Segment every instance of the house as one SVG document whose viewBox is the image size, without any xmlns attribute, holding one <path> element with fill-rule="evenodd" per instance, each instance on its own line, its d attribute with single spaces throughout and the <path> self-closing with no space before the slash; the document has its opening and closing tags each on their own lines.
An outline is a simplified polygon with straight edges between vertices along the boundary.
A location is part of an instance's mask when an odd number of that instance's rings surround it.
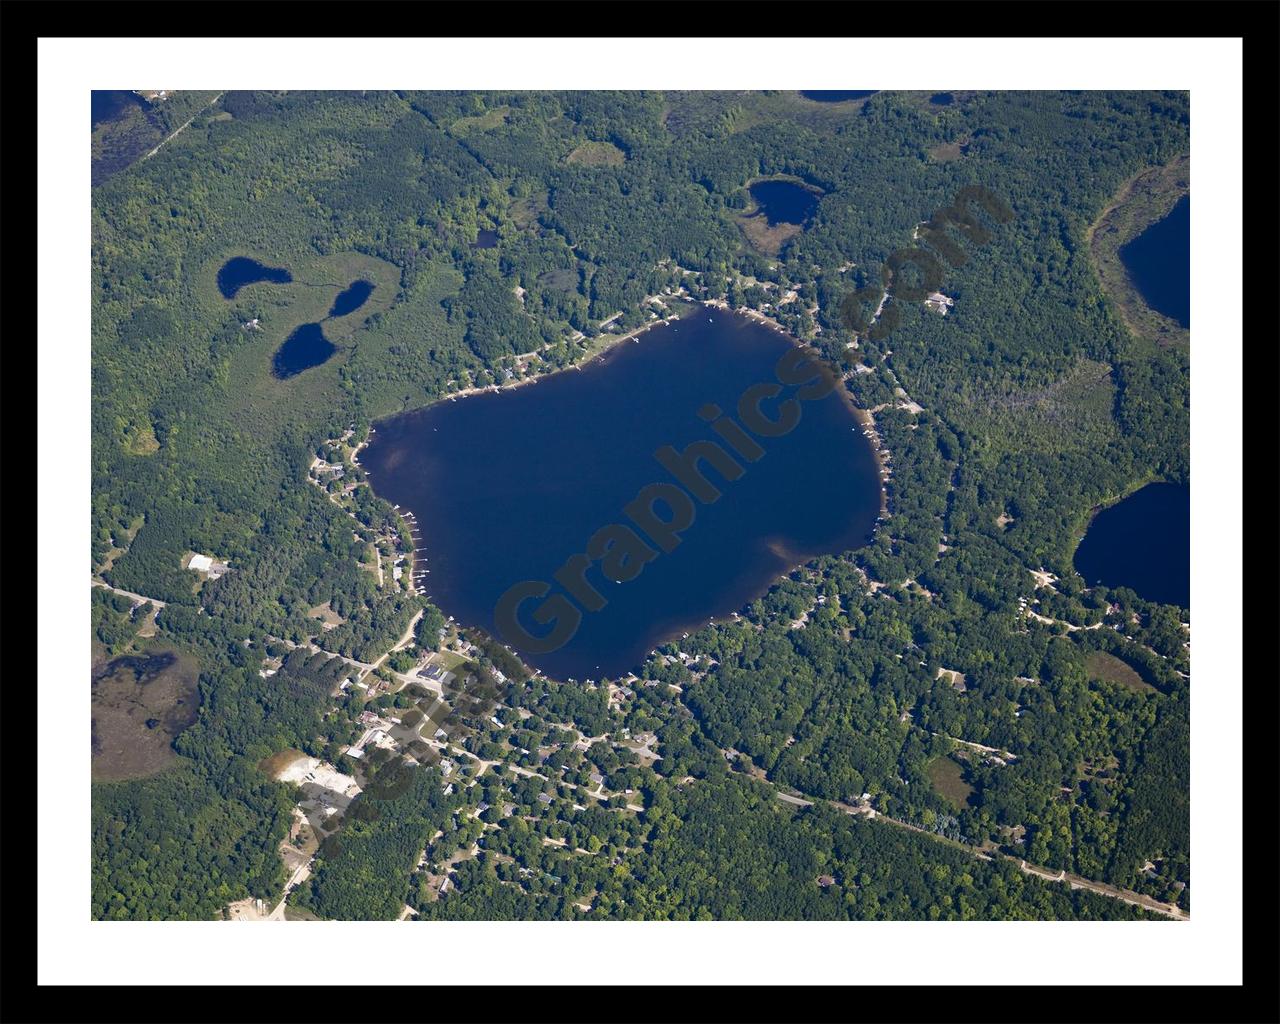
<svg viewBox="0 0 1280 1024">
<path fill-rule="evenodd" d="M 929 294 L 925 302 L 926 307 L 945 316 L 950 309 L 955 304 L 953 299 L 939 292 L 934 292 Z"/>
</svg>

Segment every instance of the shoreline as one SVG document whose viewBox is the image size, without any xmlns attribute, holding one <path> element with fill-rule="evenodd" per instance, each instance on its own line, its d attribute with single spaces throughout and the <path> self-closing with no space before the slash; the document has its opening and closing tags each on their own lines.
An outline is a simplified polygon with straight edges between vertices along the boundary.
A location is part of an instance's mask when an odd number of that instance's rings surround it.
<svg viewBox="0 0 1280 1024">
<path fill-rule="evenodd" d="M 1120 250 L 1168 215 L 1177 203 L 1189 195 L 1190 155 L 1184 152 L 1162 165 L 1146 168 L 1126 180 L 1084 232 L 1084 242 L 1104 298 L 1109 302 L 1121 323 L 1135 338 L 1163 347 L 1190 347 L 1190 329 L 1149 306 L 1131 279 L 1120 255 Z"/>
<path fill-rule="evenodd" d="M 420 409 L 430 408 L 440 401 L 453 400 L 474 395 L 507 391 L 543 380 L 561 373 L 578 370 L 606 356 L 622 343 L 636 338 L 651 329 L 668 325 L 679 320 L 677 315 L 652 320 L 622 335 L 597 335 L 597 339 L 603 337 L 610 339 L 601 347 L 586 355 L 577 362 L 540 374 L 524 377 L 512 382 L 481 387 L 471 387 L 443 394 Z M 403 413 L 393 413 L 383 419 Z M 419 410 L 406 410 L 412 412 Z"/>
</svg>

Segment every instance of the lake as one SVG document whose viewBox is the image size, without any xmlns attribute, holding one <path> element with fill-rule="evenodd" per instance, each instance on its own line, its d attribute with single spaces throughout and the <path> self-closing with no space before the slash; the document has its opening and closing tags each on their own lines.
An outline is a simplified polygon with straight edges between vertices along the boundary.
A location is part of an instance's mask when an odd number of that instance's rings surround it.
<svg viewBox="0 0 1280 1024">
<path fill-rule="evenodd" d="M 826 90 L 822 91 L 800 91 L 803 96 L 812 100 L 830 103 L 861 99 L 875 94 L 878 90 L 860 91 L 837 91 Z"/>
<path fill-rule="evenodd" d="M 325 337 L 320 323 L 307 323 L 296 328 L 276 352 L 273 361 L 273 374 L 280 379 L 287 379 L 309 368 L 323 364 L 335 353 L 336 347 Z"/>
<path fill-rule="evenodd" d="M 234 257 L 226 262 L 219 270 L 217 276 L 218 288 L 225 299 L 233 299 L 243 287 L 258 282 L 289 283 L 294 279 L 287 269 L 269 267 L 253 259 L 245 257 Z"/>
<path fill-rule="evenodd" d="M 1074 556 L 1075 568 L 1089 585 L 1101 583 L 1111 588 L 1128 587 L 1146 600 L 1189 608 L 1190 595 L 1189 565 L 1190 553 L 1190 488 L 1186 485 L 1155 483 L 1142 488 L 1120 502 L 1099 511 L 1092 521 Z"/>
<path fill-rule="evenodd" d="M 789 404 L 801 414 L 795 428 L 780 436 L 735 435 L 727 423 L 743 421 L 738 400 L 751 385 L 773 383 L 780 357 L 801 354 L 781 332 L 740 315 L 702 310 L 622 343 L 581 369 L 559 372 L 525 386 L 445 401 L 379 422 L 360 460 L 376 493 L 416 515 L 420 584 L 434 602 L 465 625 L 480 625 L 506 641 L 532 664 L 556 679 L 613 677 L 640 666 L 653 647 L 744 607 L 794 566 L 821 554 L 855 549 L 870 540 L 881 507 L 878 463 L 843 389 Z M 598 562 L 585 570 L 585 581 L 605 603 L 597 610 L 580 609 L 581 582 L 568 573 L 568 585 L 555 576 L 569 559 L 610 534 L 617 545 L 637 521 L 624 510 L 648 484 L 662 484 L 670 495 L 676 478 L 655 456 L 667 444 L 682 452 L 695 440 L 720 441 L 724 455 L 732 445 L 720 433 L 737 439 L 741 475 L 730 481 L 698 462 L 721 497 L 695 500 L 675 486 L 672 501 L 693 519 L 665 550 L 651 533 L 647 551 L 608 578 Z M 520 581 L 541 581 L 565 622 L 581 614 L 573 636 L 555 651 L 534 650 L 543 634 L 562 628 L 560 620 L 535 623 L 542 599 L 525 601 L 516 619 L 528 639 L 501 627 L 495 606 Z M 784 395 L 763 401 L 762 414 L 778 418 L 778 403 L 799 392 L 788 386 Z M 651 506 L 658 521 L 674 519 L 674 507 L 655 500 Z M 730 414 L 709 427 L 702 417 L 718 414 L 711 404 Z"/>
<path fill-rule="evenodd" d="M 472 244 L 475 249 L 486 249 L 491 248 L 497 245 L 499 238 L 497 231 L 488 229 L 481 229 L 478 233 L 476 241 Z"/>
<path fill-rule="evenodd" d="M 1119 255 L 1134 285 L 1151 308 L 1175 320 L 1184 328 L 1189 328 L 1190 294 L 1190 235 L 1189 194 L 1178 200 L 1168 215 L 1150 226 L 1141 234 L 1119 249 Z"/>
<path fill-rule="evenodd" d="M 328 316 L 332 318 L 341 317 L 357 310 L 365 304 L 375 287 L 371 282 L 364 280 L 358 280 L 337 296 L 329 312 Z"/>
<path fill-rule="evenodd" d="M 92 90 L 91 95 L 91 127 L 95 127 L 101 122 L 115 119 L 132 106 L 146 111 L 147 107 L 144 101 L 136 93 L 126 90 Z"/>
<path fill-rule="evenodd" d="M 795 182 L 782 180 L 766 180 L 756 182 L 748 187 L 750 193 L 771 226 L 781 223 L 805 225 L 817 207 L 819 194 Z"/>
</svg>

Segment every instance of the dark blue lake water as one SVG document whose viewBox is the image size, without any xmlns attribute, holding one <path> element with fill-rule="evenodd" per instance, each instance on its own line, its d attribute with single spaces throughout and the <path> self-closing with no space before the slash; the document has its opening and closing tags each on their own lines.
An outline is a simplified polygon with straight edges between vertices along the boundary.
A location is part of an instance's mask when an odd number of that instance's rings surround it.
<svg viewBox="0 0 1280 1024">
<path fill-rule="evenodd" d="M 360 457 L 376 493 L 416 515 L 422 588 L 448 615 L 493 632 L 554 679 L 614 677 L 641 664 L 652 647 L 746 605 L 791 567 L 816 555 L 858 548 L 869 540 L 881 507 L 878 463 L 842 388 L 785 406 L 801 413 L 796 427 L 783 436 L 742 435 L 762 448 L 754 461 L 737 456 L 742 472 L 735 481 L 697 463 L 721 496 L 705 503 L 681 492 L 694 517 L 668 553 L 647 533 L 651 560 L 636 554 L 639 575 L 622 582 L 592 562 L 584 577 L 606 604 L 589 611 L 554 574 L 609 523 L 639 530 L 624 508 L 649 484 L 685 487 L 655 456 L 667 444 L 682 452 L 695 440 L 730 445 L 699 416 L 726 410 L 734 422 L 745 423 L 738 400 L 753 384 L 773 382 L 780 357 L 797 351 L 782 333 L 736 314 L 700 312 L 621 344 L 583 369 L 562 372 L 526 386 L 443 402 L 377 423 L 372 442 Z M 535 641 L 581 615 L 574 634 L 557 650 L 540 652 L 501 624 L 497 602 L 520 581 L 543 581 L 548 591 L 517 608 L 519 626 Z M 779 396 L 762 400 L 764 415 L 778 419 L 780 404 L 799 392 L 789 384 Z M 672 519 L 674 510 L 659 500 L 652 503 L 658 519 Z M 534 621 L 543 601 L 561 617 Z"/>
<path fill-rule="evenodd" d="M 1180 199 L 1165 218 L 1153 224 L 1137 237 L 1119 249 L 1119 255 L 1133 283 L 1150 307 L 1174 319 L 1184 328 L 1189 328 L 1190 298 L 1190 224 L 1188 195 Z"/>
<path fill-rule="evenodd" d="M 1144 487 L 1118 503 L 1102 510 L 1094 517 L 1074 556 L 1075 568 L 1089 585 L 1101 583 L 1109 587 L 1128 587 L 1147 600 L 1189 608 L 1190 592 L 1189 568 L 1190 550 L 1190 487 L 1184 485 L 1156 483 Z"/>
<path fill-rule="evenodd" d="M 499 239 L 498 232 L 490 229 L 483 229 L 478 232 L 476 241 L 472 244 L 475 249 L 487 249 L 496 246 Z"/>
<path fill-rule="evenodd" d="M 146 109 L 146 104 L 136 93 L 126 90 L 92 90 L 91 95 L 91 127 L 95 127 L 101 122 L 115 119 L 131 107 Z"/>
<path fill-rule="evenodd" d="M 801 94 L 807 98 L 820 102 L 841 102 L 851 100 L 861 99 L 875 94 L 878 90 L 860 91 L 834 91 L 828 90 L 812 91 L 802 91 Z"/>
<path fill-rule="evenodd" d="M 226 262 L 218 271 L 217 281 L 220 292 L 225 299 L 233 299 L 242 287 L 258 282 L 287 283 L 292 282 L 292 276 L 287 269 L 268 267 L 248 257 L 234 257 Z"/>
<path fill-rule="evenodd" d="M 312 367 L 324 364 L 337 349 L 325 336 L 319 323 L 307 323 L 296 328 L 276 352 L 273 361 L 273 374 L 280 379 L 286 379 Z"/>
<path fill-rule="evenodd" d="M 337 296 L 329 312 L 329 317 L 341 317 L 357 310 L 365 304 L 375 287 L 371 282 L 364 280 L 358 280 Z"/>
<path fill-rule="evenodd" d="M 754 183 L 749 188 L 750 193 L 771 226 L 781 223 L 796 224 L 806 224 L 816 209 L 820 197 L 817 193 L 794 182 L 782 180 L 767 180 Z"/>
</svg>

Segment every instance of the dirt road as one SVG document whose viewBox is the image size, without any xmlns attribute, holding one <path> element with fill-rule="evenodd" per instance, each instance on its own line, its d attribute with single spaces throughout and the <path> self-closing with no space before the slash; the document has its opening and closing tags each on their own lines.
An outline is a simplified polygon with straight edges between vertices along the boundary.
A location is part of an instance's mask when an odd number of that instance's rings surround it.
<svg viewBox="0 0 1280 1024">
<path fill-rule="evenodd" d="M 144 161 L 155 155 L 160 149 L 170 141 L 175 138 L 201 114 L 217 103 L 225 93 L 219 93 L 214 99 L 194 115 L 186 122 L 158 144 L 155 148 L 146 154 L 142 159 Z"/>
</svg>

